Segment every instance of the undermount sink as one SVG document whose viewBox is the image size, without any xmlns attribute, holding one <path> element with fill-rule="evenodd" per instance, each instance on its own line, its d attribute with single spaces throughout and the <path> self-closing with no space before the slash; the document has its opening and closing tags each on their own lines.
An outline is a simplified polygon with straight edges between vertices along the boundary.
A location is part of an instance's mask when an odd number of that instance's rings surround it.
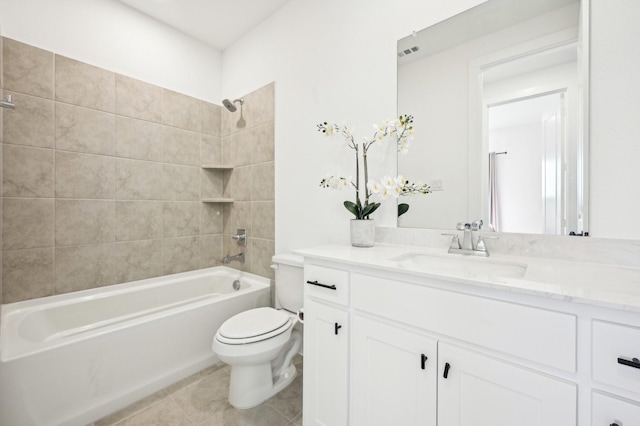
<svg viewBox="0 0 640 426">
<path fill-rule="evenodd" d="M 398 266 L 403 268 L 425 272 L 456 274 L 509 277 L 514 278 L 523 278 L 527 268 L 526 264 L 482 258 L 469 257 L 456 255 L 440 255 L 417 252 L 412 252 L 391 258 L 390 260 L 398 262 Z"/>
</svg>

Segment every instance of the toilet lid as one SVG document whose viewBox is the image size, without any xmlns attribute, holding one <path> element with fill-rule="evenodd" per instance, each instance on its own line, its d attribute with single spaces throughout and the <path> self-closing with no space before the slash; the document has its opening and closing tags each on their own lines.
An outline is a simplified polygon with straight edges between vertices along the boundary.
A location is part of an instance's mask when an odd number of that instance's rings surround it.
<svg viewBox="0 0 640 426">
<path fill-rule="evenodd" d="M 263 307 L 242 312 L 232 317 L 223 323 L 218 332 L 220 336 L 230 339 L 246 339 L 264 335 L 287 325 L 290 320 L 290 316 L 283 312 L 267 307 Z"/>
</svg>

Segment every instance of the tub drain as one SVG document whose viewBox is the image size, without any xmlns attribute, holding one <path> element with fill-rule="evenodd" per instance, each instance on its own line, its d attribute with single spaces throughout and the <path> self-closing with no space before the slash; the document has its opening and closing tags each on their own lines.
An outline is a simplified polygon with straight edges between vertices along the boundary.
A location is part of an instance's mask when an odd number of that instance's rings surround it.
<svg viewBox="0 0 640 426">
<path fill-rule="evenodd" d="M 234 280 L 233 283 L 233 289 L 237 291 L 238 290 L 241 288 L 241 284 L 239 280 Z"/>
</svg>

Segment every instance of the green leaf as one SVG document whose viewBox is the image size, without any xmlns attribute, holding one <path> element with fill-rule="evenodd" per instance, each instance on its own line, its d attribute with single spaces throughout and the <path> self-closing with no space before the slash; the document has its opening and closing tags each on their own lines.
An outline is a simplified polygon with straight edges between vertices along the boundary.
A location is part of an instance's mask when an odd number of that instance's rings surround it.
<svg viewBox="0 0 640 426">
<path fill-rule="evenodd" d="M 360 217 L 360 211 L 356 205 L 356 204 L 350 201 L 346 201 L 343 203 L 346 209 L 354 215 L 358 220 Z"/>
<path fill-rule="evenodd" d="M 410 206 L 409 205 L 405 203 L 400 203 L 402 204 L 398 204 L 398 212 L 397 216 L 399 217 L 408 211 Z"/>
<path fill-rule="evenodd" d="M 362 218 L 366 218 L 367 217 L 371 214 L 373 213 L 380 207 L 381 203 L 372 203 L 370 204 L 369 204 L 363 209 L 362 214 Z"/>
</svg>

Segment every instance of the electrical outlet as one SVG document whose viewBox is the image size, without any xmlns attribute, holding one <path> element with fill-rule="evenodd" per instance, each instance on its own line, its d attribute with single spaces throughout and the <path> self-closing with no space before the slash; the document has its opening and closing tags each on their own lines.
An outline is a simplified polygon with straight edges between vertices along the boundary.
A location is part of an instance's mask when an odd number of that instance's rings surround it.
<svg viewBox="0 0 640 426">
<path fill-rule="evenodd" d="M 429 184 L 429 187 L 430 185 L 432 191 L 444 191 L 442 179 L 432 179 Z"/>
</svg>

